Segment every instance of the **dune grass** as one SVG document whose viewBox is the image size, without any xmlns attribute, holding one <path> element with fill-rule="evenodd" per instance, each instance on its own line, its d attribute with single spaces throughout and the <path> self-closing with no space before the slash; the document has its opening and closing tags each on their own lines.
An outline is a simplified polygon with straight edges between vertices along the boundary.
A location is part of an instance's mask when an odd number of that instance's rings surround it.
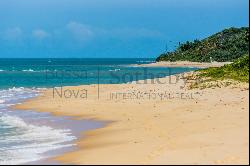
<svg viewBox="0 0 250 166">
<path fill-rule="evenodd" d="M 245 55 L 235 61 L 231 64 L 220 67 L 219 68 L 213 67 L 196 71 L 192 76 L 186 78 L 187 80 L 191 80 L 191 83 L 189 87 L 190 89 L 199 88 L 201 89 L 219 87 L 225 87 L 233 84 L 244 83 L 248 83 L 249 81 L 249 55 Z"/>
<path fill-rule="evenodd" d="M 249 55 L 244 55 L 246 56 L 241 57 L 231 64 L 223 66 L 219 68 L 211 68 L 200 70 L 200 72 L 199 76 L 204 77 L 208 77 L 215 81 L 216 80 L 221 80 L 230 79 L 242 82 L 249 82 Z"/>
</svg>

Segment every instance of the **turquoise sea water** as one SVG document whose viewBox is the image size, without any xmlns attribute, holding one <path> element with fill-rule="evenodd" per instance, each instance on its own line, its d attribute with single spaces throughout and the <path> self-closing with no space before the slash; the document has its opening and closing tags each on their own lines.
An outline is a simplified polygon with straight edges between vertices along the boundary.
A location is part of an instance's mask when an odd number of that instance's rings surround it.
<svg viewBox="0 0 250 166">
<path fill-rule="evenodd" d="M 168 75 L 179 73 L 187 71 L 194 70 L 190 68 L 162 68 L 158 67 L 156 68 L 134 67 L 130 65 L 135 64 L 142 64 L 149 63 L 155 61 L 152 59 L 0 59 L 0 89 L 3 89 L 15 87 L 30 87 L 28 88 L 37 87 L 44 88 L 56 86 L 67 85 L 93 84 L 100 83 L 122 83 L 137 80 L 150 78 L 161 77 Z"/>
<path fill-rule="evenodd" d="M 39 95 L 40 88 L 45 88 L 62 86 L 67 85 L 96 84 L 108 84 L 125 83 L 138 80 L 161 77 L 193 70 L 195 68 L 170 68 L 154 67 L 150 68 L 142 67 L 133 64 L 142 64 L 154 62 L 154 59 L 0 59 L 0 164 L 20 164 L 45 159 L 55 153 L 50 153 L 55 151 L 74 147 L 73 141 L 78 138 L 76 130 L 73 126 L 81 126 L 79 131 L 100 127 L 100 123 L 92 121 L 87 122 L 85 121 L 71 121 L 66 118 L 56 118 L 48 114 L 44 114 L 33 112 L 14 111 L 11 106 L 22 102 L 25 100 Z M 79 123 L 76 125 L 73 123 Z"/>
<path fill-rule="evenodd" d="M 99 60 L 93 59 L 0 59 L 0 88 L 23 87 L 50 87 L 64 85 L 69 85 L 90 84 L 98 82 L 98 77 L 102 77 L 99 80 L 104 83 L 109 81 L 111 72 L 120 70 L 118 65 L 124 65 L 136 62 L 137 61 L 125 60 L 115 60 L 111 59 L 109 60 L 103 59 Z M 129 68 L 123 68 L 127 70 Z"/>
</svg>

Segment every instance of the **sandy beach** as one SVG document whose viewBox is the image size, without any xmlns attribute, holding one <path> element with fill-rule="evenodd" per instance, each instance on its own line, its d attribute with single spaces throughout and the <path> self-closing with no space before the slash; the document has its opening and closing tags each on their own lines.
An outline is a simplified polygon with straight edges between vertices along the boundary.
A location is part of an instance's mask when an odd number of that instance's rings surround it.
<svg viewBox="0 0 250 166">
<path fill-rule="evenodd" d="M 128 84 L 104 85 L 89 85 L 66 87 L 55 89 L 50 89 L 43 92 L 41 96 L 16 106 L 19 110 L 32 110 L 44 112 L 49 112 L 57 116 L 70 116 L 75 119 L 92 119 L 109 122 L 107 125 L 102 128 L 90 131 L 86 133 L 82 133 L 82 138 L 77 142 L 78 150 L 64 154 L 55 158 L 59 162 L 74 164 L 249 164 L 249 105 L 249 93 L 248 84 L 236 85 L 221 88 L 195 89 L 189 90 L 185 84 L 185 80 L 180 76 L 171 76 L 165 78 L 135 82 Z"/>
<path fill-rule="evenodd" d="M 249 7 L 249 1 L 245 0 L 238 1 L 184 0 L 72 0 L 0 0 L 0 165 L 143 165 L 249 165 Z"/>
<path fill-rule="evenodd" d="M 131 66 L 140 67 L 190 67 L 201 68 L 216 67 L 220 67 L 225 65 L 226 64 L 230 64 L 233 62 L 220 62 L 204 63 L 206 62 L 202 63 L 197 62 L 181 61 L 174 62 L 164 61 L 160 61 L 162 62 L 158 62 L 146 64 L 137 65 L 133 65 Z"/>
</svg>

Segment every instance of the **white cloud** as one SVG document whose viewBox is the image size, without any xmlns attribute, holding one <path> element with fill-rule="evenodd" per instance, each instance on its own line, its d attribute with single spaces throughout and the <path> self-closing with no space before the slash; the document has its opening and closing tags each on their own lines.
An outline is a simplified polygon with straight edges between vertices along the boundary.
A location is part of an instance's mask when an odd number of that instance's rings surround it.
<svg viewBox="0 0 250 166">
<path fill-rule="evenodd" d="M 114 38 L 123 39 L 144 38 L 159 38 L 165 35 L 158 31 L 145 28 L 141 28 L 123 27 L 111 28 L 111 29 L 96 27 L 91 26 L 77 22 L 73 22 L 73 21 L 66 25 L 66 28 L 74 38 L 80 41 L 85 41 L 90 39 L 95 36 L 101 37 L 104 36 L 108 38 L 110 37 Z"/>
<path fill-rule="evenodd" d="M 32 31 L 32 36 L 37 39 L 41 40 L 50 36 L 51 35 L 47 32 L 41 29 L 37 29 Z"/>
<path fill-rule="evenodd" d="M 75 39 L 80 41 L 84 41 L 90 38 L 94 35 L 94 33 L 88 25 L 87 27 L 87 25 L 76 22 L 71 22 L 66 25 L 66 29 L 72 34 Z"/>
<path fill-rule="evenodd" d="M 163 34 L 161 32 L 149 29 L 143 28 L 116 28 L 114 29 L 109 31 L 110 33 L 108 34 L 115 36 L 119 38 L 158 38 L 163 36 Z"/>
<path fill-rule="evenodd" d="M 3 34 L 3 38 L 6 40 L 16 40 L 21 38 L 23 34 L 23 33 L 22 29 L 18 27 L 13 27 L 15 28 L 10 28 L 6 30 Z"/>
<path fill-rule="evenodd" d="M 49 37 L 54 39 L 54 41 L 62 42 L 63 41 L 67 41 L 70 43 L 75 44 L 79 43 L 82 47 L 82 44 L 90 41 L 91 40 L 98 38 L 107 39 L 111 38 L 125 40 L 129 39 L 129 40 L 133 39 L 146 38 L 161 38 L 165 35 L 160 32 L 160 31 L 144 28 L 127 27 L 123 27 L 105 28 L 92 26 L 78 22 L 71 21 L 69 23 L 58 29 L 51 30 L 50 32 L 46 31 L 42 29 L 34 29 L 34 30 L 30 32 L 33 39 L 34 40 L 41 40 L 45 39 Z M 13 27 L 15 28 L 10 28 L 0 34 L 3 38 L 3 39 L 11 41 L 14 40 L 24 39 L 28 39 L 30 35 L 23 33 L 22 29 L 18 27 Z M 27 35 L 29 36 L 24 36 Z"/>
</svg>

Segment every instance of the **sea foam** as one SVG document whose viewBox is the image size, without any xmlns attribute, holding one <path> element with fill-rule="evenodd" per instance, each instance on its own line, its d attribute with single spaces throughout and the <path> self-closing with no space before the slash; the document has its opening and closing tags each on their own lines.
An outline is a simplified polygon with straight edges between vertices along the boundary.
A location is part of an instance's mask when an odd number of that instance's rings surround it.
<svg viewBox="0 0 250 166">
<path fill-rule="evenodd" d="M 24 100 L 38 95 L 39 89 L 22 88 L 24 87 L 16 88 L 14 87 L 9 89 L 4 90 L 0 90 L 0 165 L 7 164 L 22 164 L 52 157 L 52 156 L 46 153 L 51 151 L 74 146 L 75 145 L 71 142 L 77 138 L 72 134 L 71 129 L 61 129 L 53 128 L 49 126 L 45 125 L 32 124 L 26 120 L 22 117 L 18 116 L 11 111 L 10 106 L 21 102 Z M 35 121 L 39 121 L 39 115 L 34 117 Z"/>
<path fill-rule="evenodd" d="M 8 132 L 3 133 L 0 140 L 1 147 L 0 148 L 0 165 L 5 164 L 20 164 L 34 161 L 43 159 L 51 156 L 42 155 L 44 153 L 53 150 L 59 149 L 61 148 L 73 146 L 70 142 L 76 139 L 76 137 L 72 135 L 70 130 L 54 129 L 48 126 L 37 126 L 25 123 L 23 119 L 13 116 L 3 115 L 0 118 L 1 125 L 8 126 Z M 12 133 L 13 131 L 18 129 L 18 133 Z"/>
</svg>

